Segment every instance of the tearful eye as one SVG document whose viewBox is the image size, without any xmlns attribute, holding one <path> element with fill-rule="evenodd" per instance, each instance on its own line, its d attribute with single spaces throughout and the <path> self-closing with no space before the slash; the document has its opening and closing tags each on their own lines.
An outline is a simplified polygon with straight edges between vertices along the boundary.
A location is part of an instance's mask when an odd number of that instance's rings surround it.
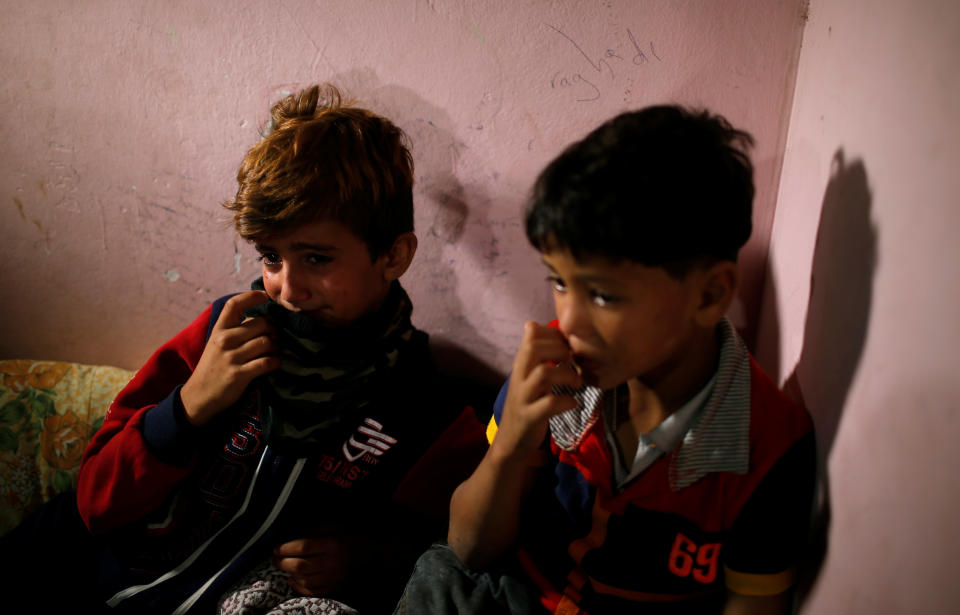
<svg viewBox="0 0 960 615">
<path fill-rule="evenodd" d="M 599 307 L 604 307 L 608 306 L 616 301 L 616 298 L 610 295 L 604 293 L 596 292 L 593 295 L 593 303 Z"/>
<path fill-rule="evenodd" d="M 563 292 L 566 290 L 566 286 L 564 282 L 560 278 L 553 276 L 548 276 L 547 281 L 553 290 L 557 292 Z"/>
<path fill-rule="evenodd" d="M 306 261 L 310 264 L 315 265 L 319 265 L 326 264 L 332 261 L 334 259 L 328 255 L 322 254 L 310 254 L 306 257 Z"/>
<path fill-rule="evenodd" d="M 280 263 L 280 257 L 275 253 L 268 252 L 260 253 L 257 259 L 258 261 L 267 265 L 276 265 Z"/>
</svg>

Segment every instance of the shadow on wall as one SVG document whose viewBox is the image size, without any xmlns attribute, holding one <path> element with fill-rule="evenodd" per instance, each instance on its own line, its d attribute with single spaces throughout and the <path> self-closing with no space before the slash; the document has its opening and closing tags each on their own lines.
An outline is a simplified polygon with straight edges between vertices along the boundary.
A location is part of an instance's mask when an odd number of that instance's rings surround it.
<svg viewBox="0 0 960 615">
<path fill-rule="evenodd" d="M 871 198 L 866 170 L 861 160 L 846 162 L 842 149 L 835 152 L 830 177 L 823 199 L 811 270 L 810 294 L 805 324 L 802 350 L 797 365 L 784 384 L 785 394 L 807 406 L 816 424 L 819 453 L 820 476 L 808 553 L 801 564 L 798 582 L 798 604 L 802 605 L 815 583 L 827 551 L 827 540 L 830 521 L 829 480 L 826 468 L 852 382 L 860 361 L 867 335 L 877 254 L 877 231 L 870 218 Z"/>
<path fill-rule="evenodd" d="M 318 77 L 313 81 L 327 81 L 339 87 L 346 97 L 385 116 L 402 128 L 409 138 L 414 162 L 415 225 L 419 243 L 413 265 L 402 280 L 412 296 L 416 295 L 413 318 L 416 325 L 430 334 L 431 346 L 436 362 L 447 376 L 461 384 L 460 389 L 477 408 L 490 408 L 504 376 L 481 358 L 496 353 L 491 344 L 470 325 L 457 292 L 459 282 L 453 261 L 444 257 L 444 247 L 458 245 L 468 254 L 479 254 L 485 244 L 496 243 L 486 219 L 491 200 L 479 184 L 465 188 L 456 173 L 464 145 L 458 142 L 452 121 L 446 112 L 426 101 L 412 90 L 391 84 L 384 84 L 372 69 L 358 69 L 329 76 Z M 292 91 L 300 86 L 288 86 Z"/>
</svg>

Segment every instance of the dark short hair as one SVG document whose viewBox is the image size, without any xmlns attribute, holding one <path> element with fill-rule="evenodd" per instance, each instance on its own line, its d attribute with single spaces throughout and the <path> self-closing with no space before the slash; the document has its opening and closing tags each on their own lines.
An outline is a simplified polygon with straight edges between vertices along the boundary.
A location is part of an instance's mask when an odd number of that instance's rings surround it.
<svg viewBox="0 0 960 615">
<path fill-rule="evenodd" d="M 240 236 L 249 241 L 258 241 L 315 219 L 330 219 L 343 223 L 366 243 L 373 259 L 387 251 L 399 235 L 413 230 L 413 163 L 405 134 L 390 121 L 370 111 L 347 104 L 336 87 L 328 84 L 309 87 L 278 102 L 272 107 L 269 131 L 245 156 L 237 175 L 238 187 L 235 199 L 223 205 L 233 212 L 234 225 Z"/>
<path fill-rule="evenodd" d="M 693 265 L 721 260 L 736 261 L 738 251 L 748 239 L 752 231 L 753 169 L 748 152 L 754 141 L 750 134 L 733 128 L 723 117 L 704 111 L 691 111 L 682 107 L 665 105 L 624 113 L 609 120 L 582 139 L 569 146 L 543 170 L 536 181 L 526 211 L 526 234 L 533 246 L 541 252 L 564 248 L 576 258 L 599 257 L 614 261 L 632 260 L 646 266 L 663 266 L 674 276 L 683 277 Z"/>
</svg>

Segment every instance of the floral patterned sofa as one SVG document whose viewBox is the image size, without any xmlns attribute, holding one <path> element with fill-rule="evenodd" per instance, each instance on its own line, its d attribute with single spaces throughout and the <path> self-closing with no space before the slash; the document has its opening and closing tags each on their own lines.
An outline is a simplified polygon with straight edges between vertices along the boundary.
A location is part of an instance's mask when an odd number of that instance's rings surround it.
<svg viewBox="0 0 960 615">
<path fill-rule="evenodd" d="M 109 404 L 122 387 L 132 378 L 133 373 L 116 367 L 87 365 L 75 363 L 25 360 L 2 360 L 0 364 L 0 536 L 14 527 L 28 514 L 57 493 L 75 486 L 81 457 L 91 436 L 100 426 Z"/>
</svg>

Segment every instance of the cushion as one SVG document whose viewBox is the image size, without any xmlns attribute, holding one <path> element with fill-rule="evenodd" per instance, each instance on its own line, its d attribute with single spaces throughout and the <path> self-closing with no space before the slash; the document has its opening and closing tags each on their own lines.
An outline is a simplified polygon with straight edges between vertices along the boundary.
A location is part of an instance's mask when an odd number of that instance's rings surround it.
<svg viewBox="0 0 960 615">
<path fill-rule="evenodd" d="M 135 373 L 114 367 L 62 362 L 23 360 L 0 360 L 0 536 L 15 527 L 23 518 L 57 493 L 75 488 L 81 457 L 93 433 L 101 426 L 105 412 L 118 392 Z"/>
</svg>

